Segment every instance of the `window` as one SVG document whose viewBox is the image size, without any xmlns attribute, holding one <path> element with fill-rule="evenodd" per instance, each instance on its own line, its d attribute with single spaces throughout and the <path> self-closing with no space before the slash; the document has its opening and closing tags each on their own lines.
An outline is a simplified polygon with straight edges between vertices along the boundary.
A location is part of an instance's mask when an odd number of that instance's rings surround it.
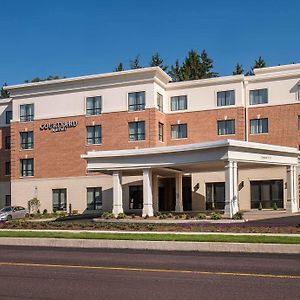
<svg viewBox="0 0 300 300">
<path fill-rule="evenodd" d="M 21 132 L 20 135 L 20 145 L 21 149 L 33 149 L 34 144 L 33 137 L 33 132 L 31 131 L 27 131 L 29 132 Z"/>
<path fill-rule="evenodd" d="M 298 95 L 298 99 L 300 102 L 300 85 L 298 85 L 298 90 L 297 95 L 298 93 L 297 97 Z"/>
<path fill-rule="evenodd" d="M 6 124 L 10 124 L 10 123 L 12 119 L 12 111 L 6 111 Z"/>
<path fill-rule="evenodd" d="M 163 142 L 164 140 L 164 124 L 159 122 L 158 127 L 159 125 L 159 134 L 158 138 L 159 136 L 159 141 Z"/>
<path fill-rule="evenodd" d="M 64 187 L 64 189 L 53 189 L 52 191 L 53 207 L 53 211 L 66 211 L 67 207 L 67 191 Z"/>
<path fill-rule="evenodd" d="M 250 133 L 253 134 L 268 133 L 268 119 L 266 118 L 262 119 L 256 119 L 250 120 Z"/>
<path fill-rule="evenodd" d="M 97 115 L 101 114 L 102 108 L 102 100 L 101 96 L 96 96 L 94 97 L 87 97 L 86 100 L 86 115 Z"/>
<path fill-rule="evenodd" d="M 21 159 L 21 176 L 25 177 L 26 176 L 34 176 L 34 163 L 33 159 Z"/>
<path fill-rule="evenodd" d="M 6 161 L 8 162 L 5 162 L 5 175 L 8 176 L 11 174 L 11 166 L 10 161 Z"/>
<path fill-rule="evenodd" d="M 219 120 L 221 121 L 217 121 L 218 131 L 218 135 L 226 135 L 235 134 L 235 120 Z"/>
<path fill-rule="evenodd" d="M 217 92 L 217 106 L 224 106 L 235 105 L 235 92 L 234 90 L 231 90 L 227 91 L 223 91 Z"/>
<path fill-rule="evenodd" d="M 23 104 L 25 105 L 20 105 L 20 121 L 22 122 L 26 122 L 33 121 L 34 115 L 34 105 L 32 104 Z"/>
<path fill-rule="evenodd" d="M 5 136 L 5 149 L 7 150 L 11 149 L 11 136 Z"/>
<path fill-rule="evenodd" d="M 140 111 L 145 110 L 145 92 L 134 92 L 128 94 L 128 110 L 131 111 Z"/>
<path fill-rule="evenodd" d="M 87 126 L 87 144 L 101 144 L 102 140 L 102 133 L 101 126 L 99 125 L 95 126 Z"/>
<path fill-rule="evenodd" d="M 159 111 L 162 112 L 163 112 L 163 96 L 159 93 L 157 93 L 157 106 Z"/>
<path fill-rule="evenodd" d="M 171 125 L 171 138 L 174 139 L 187 138 L 187 124 L 178 124 L 174 125 Z"/>
<path fill-rule="evenodd" d="M 171 97 L 171 111 L 182 110 L 186 110 L 187 108 L 187 96 L 185 95 L 181 96 L 177 96 Z"/>
<path fill-rule="evenodd" d="M 11 206 L 11 195 L 5 195 L 5 206 Z"/>
<path fill-rule="evenodd" d="M 216 182 L 212 183 L 206 183 L 206 208 L 207 210 L 224 209 L 225 207 L 225 183 L 223 182 Z"/>
<path fill-rule="evenodd" d="M 129 129 L 129 141 L 145 140 L 145 122 L 143 121 L 140 121 L 136 122 L 130 122 L 128 123 Z"/>
<path fill-rule="evenodd" d="M 91 188 L 87 188 L 87 210 L 98 210 L 102 209 L 102 188 L 100 187 L 89 187 Z"/>
<path fill-rule="evenodd" d="M 267 103 L 268 103 L 268 90 L 266 89 L 259 89 L 255 90 L 250 90 L 250 105 L 260 104 Z"/>
<path fill-rule="evenodd" d="M 142 209 L 143 207 L 143 186 L 141 185 L 139 186 L 129 186 L 129 209 Z"/>
<path fill-rule="evenodd" d="M 300 130 L 300 116 L 298 114 L 298 130 Z"/>
</svg>

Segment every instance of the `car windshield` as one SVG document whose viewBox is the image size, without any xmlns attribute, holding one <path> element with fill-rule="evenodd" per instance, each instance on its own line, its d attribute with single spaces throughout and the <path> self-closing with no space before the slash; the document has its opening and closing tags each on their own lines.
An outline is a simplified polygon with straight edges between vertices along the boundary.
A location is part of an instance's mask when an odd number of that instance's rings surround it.
<svg viewBox="0 0 300 300">
<path fill-rule="evenodd" d="M 5 207 L 1 209 L 0 212 L 0 213 L 4 212 L 8 212 L 12 210 L 12 208 L 10 207 Z"/>
</svg>

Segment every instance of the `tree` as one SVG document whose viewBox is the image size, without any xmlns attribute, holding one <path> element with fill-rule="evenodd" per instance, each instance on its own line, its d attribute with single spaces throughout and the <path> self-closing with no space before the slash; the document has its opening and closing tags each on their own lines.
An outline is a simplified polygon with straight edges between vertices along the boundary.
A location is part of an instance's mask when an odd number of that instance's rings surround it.
<svg viewBox="0 0 300 300">
<path fill-rule="evenodd" d="M 240 75 L 244 73 L 244 72 L 243 68 L 241 64 L 237 63 L 234 70 L 232 74 L 235 75 Z"/>
<path fill-rule="evenodd" d="M 202 78 L 203 74 L 203 67 L 201 64 L 201 60 L 199 54 L 194 50 L 189 50 L 188 54 L 183 63 L 182 68 L 181 67 L 182 80 L 194 80 Z"/>
<path fill-rule="evenodd" d="M 124 71 L 124 68 L 122 63 L 119 63 L 115 69 L 114 72 Z"/>
<path fill-rule="evenodd" d="M 137 69 L 142 68 L 140 65 L 139 59 L 139 55 L 137 55 L 134 59 L 130 60 L 129 65 L 130 63 L 130 68 L 133 69 Z"/>
<path fill-rule="evenodd" d="M 259 57 L 256 61 L 255 59 L 255 62 L 253 66 L 250 71 L 249 71 L 245 74 L 248 76 L 254 75 L 254 69 L 262 68 L 266 67 L 266 63 L 264 59 L 260 56 Z"/>
<path fill-rule="evenodd" d="M 182 67 L 181 67 L 178 59 L 177 59 L 174 66 L 172 64 L 170 71 L 168 73 L 171 77 L 173 81 L 178 82 L 178 81 L 182 81 Z"/>
<path fill-rule="evenodd" d="M 210 78 L 217 77 L 218 75 L 218 73 L 212 71 L 213 69 L 213 60 L 209 58 L 207 52 L 204 50 L 203 50 L 200 56 L 201 60 L 202 71 L 202 75 L 200 79 L 203 78 Z"/>
<path fill-rule="evenodd" d="M 153 54 L 150 61 L 149 66 L 152 67 L 158 66 L 159 67 L 163 70 L 166 71 L 168 67 L 163 65 L 163 60 L 160 56 L 159 53 L 154 53 L 156 54 Z"/>
<path fill-rule="evenodd" d="M 9 98 L 9 96 L 10 96 L 8 91 L 4 90 L 4 87 L 7 86 L 7 83 L 3 83 L 5 84 L 1 87 L 0 98 Z"/>
<path fill-rule="evenodd" d="M 49 75 L 48 77 L 44 78 L 36 77 L 31 80 L 26 80 L 23 82 L 27 83 L 31 83 L 43 81 L 52 80 L 57 80 L 62 78 L 57 75 Z M 63 78 L 65 78 L 64 76 Z"/>
</svg>

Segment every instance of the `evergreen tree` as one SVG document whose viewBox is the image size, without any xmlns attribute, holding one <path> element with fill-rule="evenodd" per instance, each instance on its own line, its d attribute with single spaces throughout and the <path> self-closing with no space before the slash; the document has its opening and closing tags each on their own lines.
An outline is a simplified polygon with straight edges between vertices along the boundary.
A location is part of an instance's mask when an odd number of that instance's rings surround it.
<svg viewBox="0 0 300 300">
<path fill-rule="evenodd" d="M 172 80 L 176 82 L 184 80 L 182 78 L 182 67 L 181 67 L 178 59 L 177 59 L 174 66 L 172 65 L 169 72 L 167 73 L 171 76 Z"/>
<path fill-rule="evenodd" d="M 115 68 L 114 72 L 124 71 L 124 68 L 122 63 L 119 63 L 117 67 Z"/>
<path fill-rule="evenodd" d="M 168 67 L 163 65 L 163 60 L 160 56 L 159 53 L 156 53 L 152 55 L 149 65 L 151 67 L 159 66 L 162 70 L 166 71 Z"/>
<path fill-rule="evenodd" d="M 244 72 L 243 68 L 241 64 L 237 63 L 235 67 L 235 69 L 232 74 L 235 75 L 239 75 L 244 73 Z"/>
<path fill-rule="evenodd" d="M 52 80 L 57 80 L 62 78 L 57 75 L 49 75 L 48 77 L 44 78 L 36 77 L 31 80 L 26 80 L 23 82 L 27 83 L 31 83 L 43 81 Z M 65 78 L 64 76 L 63 78 Z"/>
<path fill-rule="evenodd" d="M 254 75 L 254 69 L 261 68 L 262 68 L 266 67 L 266 63 L 264 59 L 260 56 L 259 57 L 257 60 L 256 59 L 254 64 L 250 71 L 249 71 L 245 74 L 248 76 Z"/>
<path fill-rule="evenodd" d="M 139 55 L 137 55 L 134 59 L 130 60 L 129 65 L 130 63 L 130 68 L 133 69 L 137 69 L 142 68 L 140 65 L 139 59 Z"/>
<path fill-rule="evenodd" d="M 188 53 L 187 57 L 186 57 L 181 69 L 182 79 L 183 80 L 194 80 L 202 78 L 203 74 L 203 67 L 201 64 L 201 60 L 199 54 L 194 50 L 190 50 Z"/>
<path fill-rule="evenodd" d="M 8 91 L 4 90 L 4 86 L 7 86 L 7 83 L 3 83 L 5 84 L 1 87 L 0 97 L 3 98 L 9 98 L 9 94 Z"/>
<path fill-rule="evenodd" d="M 204 50 L 203 50 L 200 56 L 201 60 L 202 74 L 200 78 L 208 78 L 217 77 L 218 75 L 218 73 L 212 71 L 213 69 L 213 60 L 209 58 L 207 52 Z"/>
</svg>

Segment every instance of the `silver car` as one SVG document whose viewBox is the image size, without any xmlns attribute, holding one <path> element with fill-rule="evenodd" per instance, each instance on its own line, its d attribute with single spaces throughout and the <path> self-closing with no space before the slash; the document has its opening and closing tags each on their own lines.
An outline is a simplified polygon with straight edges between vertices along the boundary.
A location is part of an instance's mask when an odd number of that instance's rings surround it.
<svg viewBox="0 0 300 300">
<path fill-rule="evenodd" d="M 23 207 L 19 206 L 9 206 L 2 208 L 0 211 L 0 221 L 8 221 L 14 219 L 18 219 L 22 218 L 29 217 L 29 214 L 27 209 Z"/>
</svg>

